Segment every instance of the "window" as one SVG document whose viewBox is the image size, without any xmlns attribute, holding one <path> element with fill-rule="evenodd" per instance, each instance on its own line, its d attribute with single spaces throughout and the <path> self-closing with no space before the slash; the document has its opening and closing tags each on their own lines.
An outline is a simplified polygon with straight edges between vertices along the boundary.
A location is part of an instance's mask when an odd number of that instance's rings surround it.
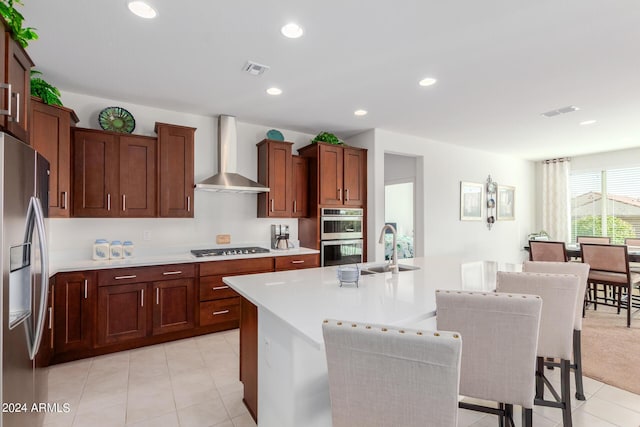
<svg viewBox="0 0 640 427">
<path fill-rule="evenodd" d="M 611 169 L 602 171 L 572 172 L 570 176 L 571 216 L 571 236 L 572 242 L 576 242 L 576 236 L 610 236 L 613 244 L 624 244 L 624 238 L 640 236 L 640 166 L 635 168 Z"/>
</svg>

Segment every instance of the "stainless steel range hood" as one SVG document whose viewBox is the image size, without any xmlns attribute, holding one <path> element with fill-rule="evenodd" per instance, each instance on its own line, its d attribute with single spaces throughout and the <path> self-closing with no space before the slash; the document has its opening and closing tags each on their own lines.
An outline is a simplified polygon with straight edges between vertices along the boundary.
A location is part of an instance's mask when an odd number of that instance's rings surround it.
<svg viewBox="0 0 640 427">
<path fill-rule="evenodd" d="M 237 142 L 236 117 L 220 114 L 218 124 L 218 174 L 208 178 L 195 185 L 196 189 L 215 192 L 251 193 L 270 192 L 269 188 L 250 179 L 236 173 L 237 169 Z"/>
</svg>

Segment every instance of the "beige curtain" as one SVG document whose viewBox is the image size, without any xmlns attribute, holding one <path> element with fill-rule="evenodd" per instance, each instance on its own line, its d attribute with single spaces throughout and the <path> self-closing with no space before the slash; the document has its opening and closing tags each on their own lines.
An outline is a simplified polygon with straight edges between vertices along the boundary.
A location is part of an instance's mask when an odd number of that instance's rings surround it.
<svg viewBox="0 0 640 427">
<path fill-rule="evenodd" d="M 569 192 L 569 171 L 570 167 L 568 158 L 563 158 L 543 161 L 542 170 L 542 227 L 549 235 L 551 240 L 569 242 L 570 237 L 569 230 L 570 201 Z"/>
</svg>

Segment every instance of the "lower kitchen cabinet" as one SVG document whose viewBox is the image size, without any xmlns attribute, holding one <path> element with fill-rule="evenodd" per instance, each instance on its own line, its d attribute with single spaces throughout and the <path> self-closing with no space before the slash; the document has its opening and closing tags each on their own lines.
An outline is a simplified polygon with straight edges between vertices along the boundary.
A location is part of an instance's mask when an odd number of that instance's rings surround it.
<svg viewBox="0 0 640 427">
<path fill-rule="evenodd" d="M 96 297 L 96 277 L 95 272 L 72 272 L 58 274 L 52 283 L 53 289 L 51 293 L 52 300 L 51 304 L 53 325 L 53 348 L 55 354 L 92 349 L 93 343 L 94 319 Z"/>
<path fill-rule="evenodd" d="M 191 329 L 195 327 L 194 296 L 194 283 L 193 279 L 178 279 L 156 282 L 152 283 L 153 291 L 153 335 Z"/>
<path fill-rule="evenodd" d="M 114 344 L 133 339 L 137 339 L 145 337 L 147 333 L 147 320 L 145 298 L 146 283 L 137 283 L 112 286 L 103 286 L 98 289 L 98 315 L 97 336 L 99 345 Z"/>
</svg>

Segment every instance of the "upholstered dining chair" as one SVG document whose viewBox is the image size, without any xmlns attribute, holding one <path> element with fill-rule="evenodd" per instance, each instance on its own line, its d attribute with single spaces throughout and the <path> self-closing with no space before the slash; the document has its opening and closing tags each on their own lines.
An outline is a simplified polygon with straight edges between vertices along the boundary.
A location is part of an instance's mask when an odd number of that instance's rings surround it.
<svg viewBox="0 0 640 427">
<path fill-rule="evenodd" d="M 576 390 L 575 396 L 577 400 L 585 400 L 582 373 L 581 342 L 581 335 L 584 303 L 589 272 L 589 265 L 584 263 L 552 262 L 537 262 L 525 261 L 523 264 L 523 272 L 527 272 L 557 274 L 574 274 L 579 277 L 579 284 L 574 315 L 573 338 L 573 344 L 572 348 L 573 358 L 570 368 L 574 370 Z M 554 362 L 545 364 L 557 367 L 560 365 Z"/>
<path fill-rule="evenodd" d="M 459 333 L 430 331 L 336 320 L 326 320 L 322 324 L 327 362 L 333 427 L 403 426 L 414 427 L 420 426 L 451 427 L 457 425 L 458 400 L 462 340 Z"/>
<path fill-rule="evenodd" d="M 577 236 L 575 241 L 579 244 L 583 243 L 596 244 L 611 244 L 610 237 L 606 236 Z"/>
<path fill-rule="evenodd" d="M 536 382 L 535 390 L 536 397 L 534 403 L 537 405 L 561 408 L 563 417 L 563 427 L 572 427 L 570 381 L 570 364 L 575 312 L 580 279 L 577 275 L 532 273 L 522 272 L 497 272 L 496 292 L 508 293 L 517 298 L 519 294 L 538 295 L 543 299 L 537 353 L 537 366 L 535 374 Z M 544 357 L 560 358 L 560 396 L 544 374 Z M 544 400 L 544 394 L 545 386 L 550 390 L 555 400 Z"/>
<path fill-rule="evenodd" d="M 631 247 L 631 249 L 636 250 L 640 250 L 640 238 L 625 238 L 625 244 L 628 248 L 628 251 Z M 636 262 L 630 262 L 630 268 L 632 272 L 635 272 L 640 273 L 640 263 Z"/>
<path fill-rule="evenodd" d="M 564 262 L 568 261 L 568 258 L 564 242 L 548 241 L 543 241 L 529 240 L 529 261 L 543 261 L 552 262 L 550 261 Z"/>
<path fill-rule="evenodd" d="M 508 421 L 513 426 L 513 405 L 522 405 L 522 427 L 532 427 L 535 383 L 535 372 L 538 337 L 542 300 L 537 296 L 518 296 L 489 292 L 477 292 L 437 290 L 436 294 L 437 316 L 437 325 L 439 330 L 454 330 L 461 333 L 463 340 L 462 357 L 460 377 L 460 394 L 467 397 L 481 399 L 500 403 L 498 408 L 461 401 L 458 407 L 498 415 L 501 427 Z"/>
<path fill-rule="evenodd" d="M 609 245 L 581 243 L 582 262 L 590 265 L 590 271 L 588 281 L 589 287 L 588 298 L 594 305 L 595 310 L 598 304 L 615 307 L 619 315 L 622 309 L 627 309 L 627 327 L 630 327 L 633 295 L 633 288 L 640 286 L 640 273 L 631 272 L 629 264 L 627 245 Z M 599 296 L 599 290 L 598 285 L 603 285 L 602 296 Z"/>
</svg>

